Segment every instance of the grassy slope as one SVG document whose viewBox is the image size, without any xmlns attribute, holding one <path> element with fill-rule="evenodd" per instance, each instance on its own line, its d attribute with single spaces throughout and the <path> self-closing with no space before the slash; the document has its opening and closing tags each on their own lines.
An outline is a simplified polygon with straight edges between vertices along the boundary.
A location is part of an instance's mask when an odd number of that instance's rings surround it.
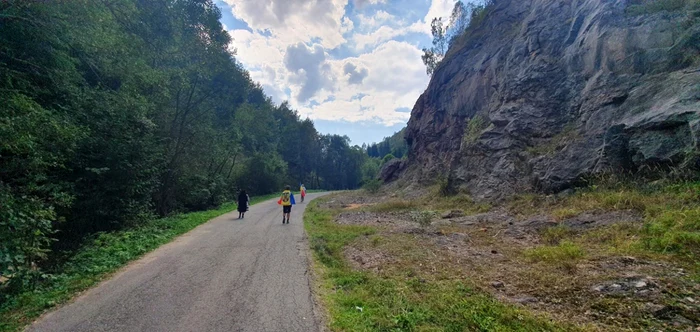
<svg viewBox="0 0 700 332">
<path fill-rule="evenodd" d="M 387 243 L 405 254 L 395 265 L 380 273 L 353 270 L 343 258 L 343 249 L 349 244 L 376 233 L 376 228 L 365 226 L 339 225 L 331 221 L 339 211 L 320 208 L 318 204 L 328 197 L 311 203 L 306 209 L 305 224 L 314 254 L 314 263 L 320 278 L 320 293 L 324 304 L 328 311 L 330 329 L 337 331 L 452 331 L 478 330 L 499 331 L 549 331 L 564 330 L 565 326 L 559 326 L 514 307 L 500 303 L 491 297 L 473 288 L 468 281 L 452 278 L 444 271 L 427 271 L 418 267 L 417 262 L 429 255 L 428 249 L 413 247 L 409 240 Z M 376 246 L 385 241 L 378 237 L 370 237 Z"/>
<path fill-rule="evenodd" d="M 236 209 L 236 203 L 228 203 L 215 210 L 189 213 L 152 221 L 136 228 L 101 234 L 82 248 L 60 268 L 61 273 L 48 277 L 46 281 L 35 290 L 26 292 L 7 298 L 0 308 L 0 331 L 18 331 L 47 310 L 68 301 L 80 292 L 93 286 L 130 262 L 204 223 L 211 219 Z M 251 198 L 251 205 L 276 197 L 277 194 Z"/>
<path fill-rule="evenodd" d="M 331 221 L 341 210 L 322 209 L 315 200 L 306 211 L 305 221 L 321 282 L 321 296 L 329 312 L 331 329 L 337 331 L 360 330 L 413 330 L 417 331 L 506 330 L 598 330 L 592 326 L 574 326 L 554 323 L 498 301 L 480 291 L 471 278 L 458 278 L 467 274 L 426 243 L 418 243 L 413 236 L 388 233 L 377 227 L 342 225 Z M 513 253 L 513 260 L 521 263 L 523 276 L 528 274 L 533 287 L 552 285 L 568 290 L 567 280 L 577 278 L 576 267 L 578 262 L 593 261 L 627 255 L 684 266 L 690 272 L 686 280 L 673 281 L 679 285 L 690 285 L 700 279 L 700 182 L 660 186 L 603 188 L 591 187 L 566 198 L 554 199 L 536 195 L 524 195 L 510 202 L 504 206 L 521 219 L 536 215 L 548 215 L 559 221 L 584 213 L 624 210 L 635 210 L 643 216 L 643 222 L 615 224 L 578 233 L 561 225 L 545 229 L 540 236 L 539 245 Z M 453 196 L 428 200 L 390 200 L 367 208 L 371 211 L 380 212 L 405 211 L 438 211 L 459 208 L 468 214 L 481 213 L 493 207 L 473 203 L 467 196 Z M 382 263 L 379 271 L 362 271 L 351 267 L 343 252 L 349 246 L 386 253 L 392 260 Z M 626 316 L 623 327 L 649 328 L 645 315 L 630 309 L 635 307 L 625 298 L 615 299 L 601 299 L 611 314 Z M 679 296 L 692 296 L 690 288 L 678 287 Z M 488 233 L 488 241 L 499 242 Z"/>
</svg>

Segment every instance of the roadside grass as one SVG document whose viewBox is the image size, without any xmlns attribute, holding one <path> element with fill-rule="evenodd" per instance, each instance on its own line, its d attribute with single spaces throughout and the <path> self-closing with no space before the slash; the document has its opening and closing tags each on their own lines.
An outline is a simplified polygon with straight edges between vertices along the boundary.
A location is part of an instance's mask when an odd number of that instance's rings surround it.
<svg viewBox="0 0 700 332">
<path fill-rule="evenodd" d="M 57 267 L 53 275 L 47 275 L 45 280 L 34 289 L 10 295 L 5 295 L 0 306 L 0 331 L 19 331 L 44 312 L 71 299 L 79 293 L 90 288 L 130 262 L 204 223 L 211 219 L 232 211 L 236 209 L 236 203 L 227 203 L 217 209 L 183 214 L 151 221 L 137 227 L 108 233 L 101 233 L 95 236 L 62 265 Z M 251 205 L 276 197 L 276 194 L 251 198 Z"/>
<path fill-rule="evenodd" d="M 319 283 L 318 292 L 329 315 L 328 324 L 332 331 L 545 331 L 576 330 L 574 326 L 555 324 L 545 318 L 500 302 L 475 286 L 471 280 L 463 278 L 458 264 L 450 263 L 451 257 L 439 253 L 437 249 L 423 241 L 418 241 L 412 234 L 378 234 L 382 230 L 378 227 L 336 224 L 332 219 L 341 211 L 321 208 L 323 201 L 330 200 L 332 196 L 316 200 L 309 204 L 304 217 L 306 230 L 309 236 Z M 352 246 L 385 252 L 394 259 L 381 265 L 381 269 L 376 272 L 354 269 L 343 253 Z M 392 203 L 388 206 L 406 209 L 402 204 Z"/>
<path fill-rule="evenodd" d="M 545 197 L 534 195 L 522 195 L 511 202 L 508 207 L 511 212 L 523 218 L 537 214 L 550 214 L 555 220 L 560 221 L 577 216 L 585 212 L 599 213 L 601 212 L 630 210 L 642 214 L 644 222 L 634 225 L 617 224 L 593 230 L 583 237 L 579 237 L 573 232 L 561 232 L 564 230 L 546 230 L 543 236 L 549 243 L 555 236 L 558 241 L 569 237 L 581 243 L 607 244 L 611 250 L 619 251 L 624 248 L 629 253 L 654 253 L 669 254 L 692 263 L 699 264 L 697 258 L 700 253 L 700 182 L 689 182 L 670 185 L 645 187 L 645 188 L 624 187 L 616 189 L 602 189 L 594 188 L 584 189 L 573 195 L 562 199 L 547 201 Z M 553 234 L 558 231 L 563 234 Z"/>
<path fill-rule="evenodd" d="M 489 203 L 477 203 L 468 195 L 464 194 L 460 194 L 445 196 L 439 193 L 441 190 L 437 185 L 429 190 L 430 194 L 428 198 L 424 197 L 412 199 L 399 198 L 395 198 L 372 205 L 367 207 L 366 210 L 379 213 L 391 212 L 422 211 L 429 211 L 442 212 L 454 210 L 460 210 L 467 215 L 489 212 L 492 207 Z"/>
<path fill-rule="evenodd" d="M 502 303 L 515 302 L 530 295 L 536 301 L 525 310 L 543 313 L 563 324 L 578 324 L 565 329 L 599 330 L 664 330 L 673 324 L 673 315 L 679 315 L 699 324 L 697 306 L 686 299 L 697 299 L 700 274 L 700 182 L 671 183 L 662 181 L 643 184 L 603 180 L 566 196 L 522 195 L 494 206 L 474 202 L 467 194 L 439 195 L 437 186 L 420 198 L 407 198 L 399 192 L 389 197 L 378 197 L 381 202 L 364 208 L 379 213 L 404 212 L 398 215 L 421 226 L 422 230 L 413 230 L 408 234 L 378 224 L 374 236 L 359 235 L 344 247 L 351 247 L 332 270 L 333 275 L 325 274 L 325 301 L 331 309 L 331 328 L 338 331 L 351 330 L 355 323 L 362 330 L 450 330 L 442 326 L 452 326 L 445 316 L 458 315 L 459 309 L 447 308 L 447 304 L 430 303 L 430 294 L 455 293 L 460 286 L 477 294 L 493 293 Z M 592 290 L 597 287 L 642 277 L 652 279 L 651 298 L 631 293 L 615 294 Z M 486 213 L 479 221 L 494 217 L 494 222 L 461 223 L 427 223 L 428 216 L 450 210 L 462 210 L 466 215 Z M 537 231 L 527 225 L 527 220 L 546 220 L 553 225 Z M 347 290 L 335 277 L 353 275 L 358 281 Z M 666 318 L 660 317 L 649 309 L 651 304 L 676 313 Z M 599 216 L 612 218 L 610 223 L 588 225 L 586 220 Z M 472 322 L 451 330 L 480 330 L 482 326 Z M 493 289 L 493 281 L 505 282 L 505 288 Z M 387 294 L 374 289 L 378 284 L 388 289 Z M 504 214 L 514 218 L 511 222 L 501 221 Z M 588 215 L 579 223 L 576 218 L 583 214 Z M 345 226 L 339 226 L 335 231 L 342 232 Z M 499 330 L 495 326 L 483 330 Z M 476 309 L 480 304 L 469 303 Z"/>
</svg>

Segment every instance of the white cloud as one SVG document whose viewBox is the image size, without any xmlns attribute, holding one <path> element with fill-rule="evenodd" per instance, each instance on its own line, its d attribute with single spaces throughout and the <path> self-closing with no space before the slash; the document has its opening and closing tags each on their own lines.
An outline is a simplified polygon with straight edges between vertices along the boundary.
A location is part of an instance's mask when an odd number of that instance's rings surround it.
<svg viewBox="0 0 700 332">
<path fill-rule="evenodd" d="M 341 33 L 344 34 L 351 32 L 354 28 L 354 24 L 353 21 L 346 16 L 345 15 L 342 19 L 341 28 Z"/>
<path fill-rule="evenodd" d="M 385 25 L 370 33 L 364 34 L 356 34 L 352 37 L 355 44 L 356 49 L 363 50 L 367 48 L 376 46 L 382 43 L 407 34 L 411 32 L 424 32 L 424 26 L 422 22 L 417 22 L 407 27 L 393 28 Z"/>
<path fill-rule="evenodd" d="M 345 13 L 345 6 L 349 0 L 224 0 L 231 6 L 235 17 L 246 22 L 253 31 L 239 29 L 230 31 L 233 41 L 232 46 L 238 50 L 236 57 L 250 72 L 251 78 L 260 83 L 275 102 L 286 100 L 304 116 L 320 120 L 379 123 L 388 126 L 405 123 L 411 114 L 396 109 L 411 109 L 428 82 L 421 59 L 421 50 L 407 42 L 399 42 L 394 39 L 412 32 L 426 33 L 424 20 L 410 24 L 382 9 L 376 11 L 372 17 L 363 17 L 355 13 Z M 346 48 L 332 49 L 346 42 L 345 38 L 351 40 L 358 55 L 348 57 Z M 381 0 L 355 0 L 357 5 L 379 5 L 389 2 Z M 434 0 L 430 11 L 436 12 L 443 7 L 451 7 L 453 0 L 444 0 L 448 5 L 439 6 L 438 1 Z"/>
<path fill-rule="evenodd" d="M 357 15 L 360 22 L 360 26 L 363 28 L 371 29 L 382 25 L 388 22 L 396 21 L 396 17 L 387 12 L 383 10 L 379 10 L 372 16 L 367 16 L 363 14 Z"/>
<path fill-rule="evenodd" d="M 223 0 L 232 7 L 233 15 L 246 22 L 252 29 L 260 31 L 269 30 L 273 35 L 293 43 L 301 42 L 308 43 L 317 38 L 324 47 L 331 49 L 340 45 L 345 41 L 341 33 L 342 18 L 347 0 Z"/>
<path fill-rule="evenodd" d="M 333 93 L 335 100 L 331 102 L 322 103 L 330 94 L 320 94 L 312 99 L 321 104 L 316 106 L 304 105 L 297 105 L 301 113 L 314 119 L 331 120 L 343 120 L 352 122 L 365 121 L 379 122 L 388 126 L 407 121 L 410 114 L 403 112 L 396 112 L 400 108 L 411 108 L 427 84 L 427 80 L 422 63 L 420 59 L 421 51 L 412 45 L 404 42 L 389 41 L 381 45 L 370 53 L 347 59 L 330 61 L 334 72 L 339 76 L 345 75 L 346 67 L 348 63 L 357 68 L 364 68 L 368 71 L 361 84 L 354 84 L 348 80 L 338 80 L 336 89 Z"/>
<path fill-rule="evenodd" d="M 432 0 L 431 5 L 428 11 L 423 20 L 423 32 L 431 35 L 431 29 L 430 24 L 434 18 L 443 18 L 443 22 L 446 22 L 446 18 L 450 16 L 455 4 L 456 0 Z"/>
<path fill-rule="evenodd" d="M 369 4 L 374 5 L 387 3 L 387 0 L 354 0 L 356 6 L 361 7 L 362 7 L 367 4 Z"/>
</svg>

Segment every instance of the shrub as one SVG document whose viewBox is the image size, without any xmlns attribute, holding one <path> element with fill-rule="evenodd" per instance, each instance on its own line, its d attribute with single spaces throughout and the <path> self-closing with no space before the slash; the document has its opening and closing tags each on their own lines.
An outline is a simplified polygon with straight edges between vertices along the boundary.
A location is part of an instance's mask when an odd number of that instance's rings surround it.
<svg viewBox="0 0 700 332">
<path fill-rule="evenodd" d="M 482 131 L 486 129 L 490 125 L 489 120 L 485 117 L 481 115 L 475 115 L 469 120 L 465 129 L 464 142 L 467 144 L 471 144 L 475 142 L 479 137 Z"/>
<path fill-rule="evenodd" d="M 363 185 L 363 189 L 371 193 L 377 193 L 381 187 L 382 183 L 382 181 L 378 179 L 373 179 L 368 181 Z"/>
<path fill-rule="evenodd" d="M 438 215 L 435 211 L 424 210 L 422 211 L 412 211 L 410 215 L 412 221 L 417 222 L 420 226 L 425 227 L 429 226 L 434 218 Z"/>
</svg>

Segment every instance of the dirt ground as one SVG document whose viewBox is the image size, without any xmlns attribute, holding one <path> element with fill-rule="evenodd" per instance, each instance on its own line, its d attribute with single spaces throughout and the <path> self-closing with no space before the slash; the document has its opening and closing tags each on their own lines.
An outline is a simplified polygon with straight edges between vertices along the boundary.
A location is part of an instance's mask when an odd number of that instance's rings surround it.
<svg viewBox="0 0 700 332">
<path fill-rule="evenodd" d="M 641 227 L 642 216 L 634 211 L 588 212 L 560 220 L 545 214 L 525 217 L 514 214 L 505 207 L 494 207 L 487 212 L 468 215 L 461 210 L 435 211 L 428 224 L 420 225 L 412 213 L 425 207 L 400 207 L 394 210 L 390 203 L 401 199 L 387 195 L 371 195 L 359 191 L 340 194 L 323 203 L 323 207 L 341 210 L 334 221 L 340 224 L 376 226 L 379 232 L 346 248 L 345 255 L 354 268 L 384 273 L 401 264 L 412 264 L 440 278 L 458 278 L 466 280 L 500 300 L 558 320 L 577 324 L 585 330 L 649 330 L 700 331 L 700 286 L 687 265 L 664 256 L 642 253 L 631 255 L 623 250 L 617 252 L 597 243 L 607 241 L 609 236 L 624 236 L 625 227 Z M 565 231 L 568 238 L 585 238 L 589 246 L 585 248 L 585 256 L 570 260 L 534 261 L 523 253 L 530 249 L 560 243 L 552 229 Z M 429 255 L 408 255 L 413 250 L 429 250 Z M 616 232 L 606 232 L 613 227 Z"/>
</svg>

